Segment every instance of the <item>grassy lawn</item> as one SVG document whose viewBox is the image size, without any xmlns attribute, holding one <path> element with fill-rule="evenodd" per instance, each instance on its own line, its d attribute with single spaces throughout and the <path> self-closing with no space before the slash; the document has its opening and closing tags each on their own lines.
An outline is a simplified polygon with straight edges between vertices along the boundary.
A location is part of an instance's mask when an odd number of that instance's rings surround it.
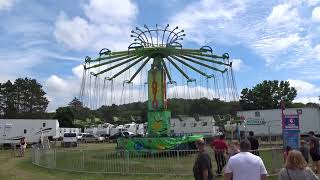
<svg viewBox="0 0 320 180">
<path fill-rule="evenodd" d="M 129 179 L 136 180 L 145 180 L 149 179 L 160 180 L 173 179 L 180 180 L 190 180 L 194 178 L 191 176 L 170 176 L 148 175 L 121 175 L 99 174 L 95 174 L 72 172 L 67 172 L 59 170 L 50 170 L 36 166 L 31 163 L 31 155 L 30 153 L 31 149 L 27 149 L 28 152 L 24 158 L 14 157 L 11 156 L 10 151 L 0 151 L 0 179 L 11 180 L 11 179 L 18 180 L 30 179 L 31 180 L 40 180 L 44 179 L 48 180 L 52 179 L 67 180 L 73 179 L 86 180 L 114 179 L 119 180 Z M 106 155 L 114 150 L 114 145 L 106 144 L 87 144 L 77 148 L 78 154 L 73 151 L 60 152 L 61 154 L 57 153 L 57 167 L 66 168 L 72 167 L 76 169 L 91 171 L 93 170 L 98 171 L 104 171 L 113 172 L 110 170 L 118 171 L 123 162 L 117 157 L 113 155 L 107 156 Z M 178 157 L 172 157 L 172 159 L 168 161 L 168 159 L 164 160 L 160 156 L 151 158 L 147 157 L 132 156 L 130 160 L 129 172 L 155 172 L 156 168 L 160 172 L 187 174 L 192 173 L 192 166 L 195 154 Z M 262 152 L 261 155 L 265 162 L 267 169 L 271 161 L 270 154 Z M 85 150 L 84 152 L 89 153 L 85 157 L 84 165 L 81 161 L 82 153 L 81 150 Z M 106 161 L 110 166 L 106 166 Z M 268 178 L 272 180 L 277 178 Z M 121 169 L 125 171 L 129 169 Z M 282 157 L 280 153 L 279 157 Z"/>
</svg>

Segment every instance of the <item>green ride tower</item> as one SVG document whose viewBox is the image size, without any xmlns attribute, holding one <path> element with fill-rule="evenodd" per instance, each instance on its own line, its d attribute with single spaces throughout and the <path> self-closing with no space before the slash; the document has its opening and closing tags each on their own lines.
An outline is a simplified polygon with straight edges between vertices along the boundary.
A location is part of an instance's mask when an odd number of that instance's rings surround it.
<svg viewBox="0 0 320 180">
<path fill-rule="evenodd" d="M 161 54 L 157 54 L 157 57 L 154 57 L 154 60 L 150 70 L 148 72 L 148 109 L 147 116 L 148 122 L 147 131 L 148 135 L 153 137 L 162 136 L 168 136 L 170 131 L 170 122 L 171 112 L 167 110 L 166 86 L 166 75 L 162 65 L 163 58 Z"/>
</svg>

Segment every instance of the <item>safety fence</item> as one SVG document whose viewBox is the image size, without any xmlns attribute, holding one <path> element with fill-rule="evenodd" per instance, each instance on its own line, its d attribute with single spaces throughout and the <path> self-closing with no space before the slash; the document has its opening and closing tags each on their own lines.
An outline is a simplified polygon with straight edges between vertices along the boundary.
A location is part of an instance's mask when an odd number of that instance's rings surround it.
<svg viewBox="0 0 320 180">
<path fill-rule="evenodd" d="M 192 168 L 198 152 L 195 150 L 183 150 L 161 151 L 122 151 L 99 149 L 90 149 L 64 148 L 41 149 L 36 146 L 32 146 L 32 163 L 39 166 L 51 169 L 55 169 L 78 172 L 97 173 L 122 174 L 127 175 L 145 175 L 149 174 L 160 175 L 174 175 L 185 176 L 192 175 Z M 263 161 L 268 171 L 269 175 L 274 175 L 279 171 L 283 164 L 282 149 L 259 149 L 259 154 Z M 208 152 L 212 160 L 213 170 L 217 171 L 217 162 L 219 163 L 225 159 L 218 159 L 220 158 L 225 158 L 226 162 L 228 159 L 227 155 L 221 156 L 215 156 L 214 150 L 208 149 Z"/>
</svg>

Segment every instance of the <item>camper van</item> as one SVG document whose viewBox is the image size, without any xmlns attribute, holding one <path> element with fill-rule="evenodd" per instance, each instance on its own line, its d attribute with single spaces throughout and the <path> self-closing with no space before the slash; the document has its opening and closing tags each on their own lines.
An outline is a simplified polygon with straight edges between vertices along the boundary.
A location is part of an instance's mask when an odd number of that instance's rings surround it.
<svg viewBox="0 0 320 180">
<path fill-rule="evenodd" d="M 7 144 L 18 144 L 21 138 L 25 137 L 28 144 L 37 143 L 41 138 L 42 137 L 47 137 L 51 139 L 58 136 L 59 124 L 58 120 L 50 119 L 0 119 L 0 145 Z"/>
</svg>

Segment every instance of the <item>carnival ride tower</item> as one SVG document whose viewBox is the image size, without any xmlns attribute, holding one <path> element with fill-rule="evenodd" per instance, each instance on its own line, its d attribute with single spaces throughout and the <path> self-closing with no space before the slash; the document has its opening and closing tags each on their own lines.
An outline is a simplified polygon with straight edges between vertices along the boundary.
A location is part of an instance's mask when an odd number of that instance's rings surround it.
<svg viewBox="0 0 320 180">
<path fill-rule="evenodd" d="M 156 26 L 153 30 L 145 25 L 143 29 L 137 28 L 131 31 L 131 36 L 135 41 L 129 45 L 127 51 L 112 52 L 111 50 L 105 48 L 100 51 L 98 59 L 85 58 L 84 70 L 80 99 L 87 105 L 93 104 L 89 101 L 101 101 L 99 96 L 93 97 L 94 93 L 101 92 L 103 99 L 109 98 L 111 102 L 105 101 L 104 105 L 113 104 L 114 99 L 112 95 L 114 91 L 114 80 L 119 76 L 132 69 L 135 73 L 123 81 L 123 86 L 126 84 L 132 84 L 138 74 L 143 74 L 142 68 L 149 66 L 146 81 L 148 94 L 147 97 L 147 118 L 148 122 L 147 129 L 147 136 L 142 138 L 122 138 L 118 139 L 118 148 L 122 148 L 130 150 L 155 149 L 176 149 L 185 144 L 191 143 L 203 136 L 196 135 L 182 136 L 176 137 L 171 135 L 170 128 L 170 123 L 171 113 L 168 109 L 168 102 L 167 95 L 168 85 L 172 85 L 177 86 L 177 78 L 180 74 L 188 85 L 197 81 L 197 78 L 190 78 L 196 75 L 206 79 L 208 84 L 211 79 L 216 86 L 211 98 L 216 98 L 220 99 L 228 93 L 230 98 L 223 99 L 231 101 L 236 99 L 237 92 L 232 69 L 232 62 L 229 61 L 229 56 L 226 52 L 220 56 L 213 54 L 212 48 L 208 46 L 204 46 L 199 49 L 184 49 L 180 42 L 185 35 L 183 30 L 179 30 L 177 26 L 170 30 L 168 25 L 164 28 Z M 99 91 L 99 83 L 97 83 L 97 78 L 105 74 L 103 88 Z M 105 93 L 106 82 L 110 82 L 109 84 L 111 93 Z M 209 89 L 207 84 L 206 90 L 207 94 L 213 90 Z M 92 87 L 92 76 L 95 80 L 93 89 Z M 221 97 L 219 91 L 225 91 Z M 126 67 L 119 69 L 120 67 L 126 65 Z M 188 73 L 187 69 L 194 73 Z M 174 71 L 167 66 L 173 67 Z M 115 72 L 109 73 L 116 68 Z M 88 85 L 92 91 L 87 89 Z M 144 101 L 139 98 L 138 101 Z M 221 83 L 218 82 L 221 75 L 220 79 Z"/>
</svg>

